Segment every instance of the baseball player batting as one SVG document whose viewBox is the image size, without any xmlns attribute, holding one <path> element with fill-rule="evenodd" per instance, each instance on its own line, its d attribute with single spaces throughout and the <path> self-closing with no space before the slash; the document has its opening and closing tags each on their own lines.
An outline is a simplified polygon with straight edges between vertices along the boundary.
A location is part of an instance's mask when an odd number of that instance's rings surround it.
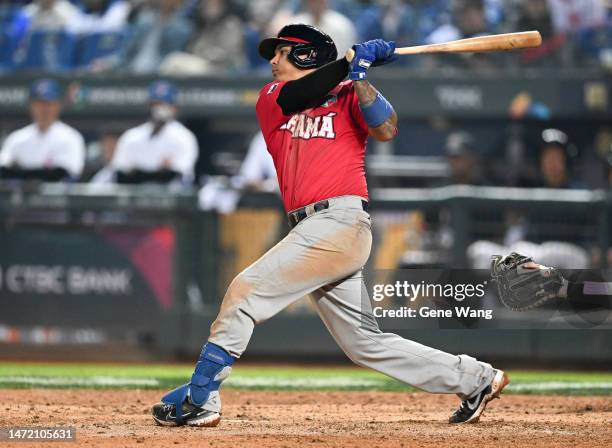
<svg viewBox="0 0 612 448">
<path fill-rule="evenodd" d="M 372 314 L 363 277 L 362 269 L 369 257 L 372 240 L 364 162 L 368 136 L 387 142 L 397 134 L 397 116 L 388 100 L 368 82 L 368 70 L 372 67 L 390 63 L 396 59 L 394 43 L 378 39 L 353 46 L 354 57 L 337 59 L 337 49 L 330 37 L 312 26 L 293 24 L 284 27 L 275 38 L 264 39 L 259 46 L 259 54 L 270 61 L 274 80 L 262 88 L 256 107 L 257 117 L 269 151 L 273 158 L 291 230 L 285 238 L 237 276 L 231 283 L 199 357 L 190 381 L 165 395 L 152 409 L 153 418 L 161 425 L 217 426 L 221 418 L 220 385 L 230 374 L 233 364 L 245 351 L 256 324 L 265 321 L 302 297 L 308 296 L 334 339 L 352 361 L 428 392 L 456 394 L 464 401 L 448 420 L 452 423 L 477 422 L 489 401 L 498 397 L 509 381 L 504 372 L 470 356 L 449 354 L 380 330 Z"/>
</svg>

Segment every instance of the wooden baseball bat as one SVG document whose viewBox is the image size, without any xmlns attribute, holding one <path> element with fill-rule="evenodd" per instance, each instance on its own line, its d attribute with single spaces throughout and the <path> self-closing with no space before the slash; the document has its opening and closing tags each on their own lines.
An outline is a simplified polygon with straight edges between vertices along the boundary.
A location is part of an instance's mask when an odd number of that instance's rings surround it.
<svg viewBox="0 0 612 448">
<path fill-rule="evenodd" d="M 437 53 L 455 53 L 478 52 L 486 52 L 501 51 L 539 47 L 542 42 L 541 34 L 537 31 L 510 33 L 477 37 L 457 40 L 444 43 L 407 47 L 395 48 L 395 54 L 400 55 L 428 54 Z M 350 63 L 354 56 L 354 50 L 350 49 L 346 53 L 346 58 Z"/>
</svg>

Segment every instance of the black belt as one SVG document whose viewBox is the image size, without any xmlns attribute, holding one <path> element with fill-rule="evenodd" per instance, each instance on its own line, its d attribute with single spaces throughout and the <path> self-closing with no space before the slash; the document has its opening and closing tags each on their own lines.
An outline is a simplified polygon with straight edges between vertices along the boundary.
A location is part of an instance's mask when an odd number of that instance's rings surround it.
<svg viewBox="0 0 612 448">
<path fill-rule="evenodd" d="M 324 200 L 316 203 L 311 206 L 306 206 L 298 209 L 288 214 L 289 224 L 290 228 L 294 228 L 297 224 L 307 217 L 311 216 L 315 213 L 330 208 L 329 200 Z M 362 209 L 368 213 L 369 206 L 368 201 L 361 200 Z M 312 211 L 311 213 L 306 212 L 308 207 L 311 207 Z"/>
</svg>

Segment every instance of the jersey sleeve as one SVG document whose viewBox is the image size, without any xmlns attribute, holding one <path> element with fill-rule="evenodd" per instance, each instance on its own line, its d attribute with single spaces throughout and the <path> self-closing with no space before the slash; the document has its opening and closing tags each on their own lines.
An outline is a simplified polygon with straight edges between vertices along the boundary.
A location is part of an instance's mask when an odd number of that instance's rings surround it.
<svg viewBox="0 0 612 448">
<path fill-rule="evenodd" d="M 277 102 L 278 97 L 281 90 L 285 84 L 285 82 L 275 81 L 266 85 L 260 92 L 256 107 L 256 112 L 260 127 L 266 140 L 271 132 L 276 129 L 287 121 L 289 117 L 284 115 L 281 108 Z"/>
</svg>

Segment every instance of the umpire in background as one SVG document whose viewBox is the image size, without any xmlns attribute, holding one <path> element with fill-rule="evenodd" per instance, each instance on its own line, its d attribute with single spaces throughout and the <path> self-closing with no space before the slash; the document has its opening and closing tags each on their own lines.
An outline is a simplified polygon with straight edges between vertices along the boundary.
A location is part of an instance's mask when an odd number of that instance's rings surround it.
<svg viewBox="0 0 612 448">
<path fill-rule="evenodd" d="M 30 91 L 30 112 L 33 122 L 26 127 L 16 130 L 9 135 L 5 141 L 0 152 L 0 177 L 4 180 L 28 180 L 57 181 L 78 180 L 82 173 L 85 157 L 85 146 L 83 137 L 78 131 L 59 120 L 62 107 L 62 96 L 59 84 L 54 79 L 43 79 L 33 82 Z"/>
</svg>

